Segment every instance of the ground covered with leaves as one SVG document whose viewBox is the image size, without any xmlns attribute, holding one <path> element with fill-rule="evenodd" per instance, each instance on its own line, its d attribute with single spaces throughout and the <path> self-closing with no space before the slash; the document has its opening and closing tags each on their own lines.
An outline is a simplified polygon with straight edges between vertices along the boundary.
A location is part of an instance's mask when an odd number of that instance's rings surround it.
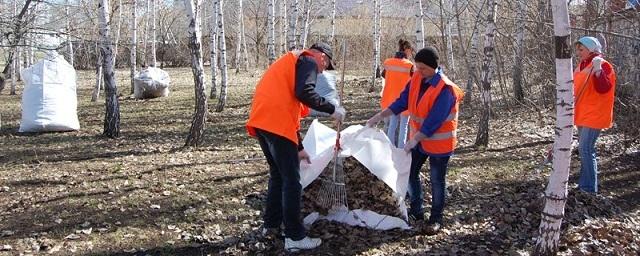
<svg viewBox="0 0 640 256">
<path fill-rule="evenodd" d="M 17 134 L 20 120 L 20 89 L 17 96 L 0 94 L 0 112 L 2 119 L 0 134 L 0 255 L 41 254 L 67 255 L 284 255 L 282 239 L 260 236 L 262 207 L 268 179 L 267 166 L 257 142 L 246 135 L 244 125 L 259 70 L 231 76 L 227 104 L 223 112 L 213 112 L 217 101 L 211 101 L 203 147 L 183 149 L 194 111 L 194 93 L 191 69 L 168 69 L 173 81 L 170 97 L 137 101 L 129 97 L 128 73 L 124 70 L 117 72 L 121 109 L 121 138 L 115 139 L 103 138 L 104 99 L 90 103 L 94 72 L 79 72 L 78 108 L 81 130 L 76 132 L 27 134 Z M 310 235 L 324 238 L 322 246 L 302 255 L 423 255 L 428 254 L 519 255 L 529 253 L 534 245 L 543 202 L 542 195 L 551 167 L 540 165 L 553 140 L 554 111 L 537 106 L 495 106 L 490 128 L 490 145 L 485 148 L 474 148 L 479 104 L 473 101 L 464 103 L 460 116 L 459 149 L 450 162 L 444 230 L 435 236 L 425 236 L 420 229 L 379 231 L 320 221 L 309 228 Z M 597 145 L 600 163 L 600 196 L 578 193 L 575 186 L 580 163 L 574 153 L 572 160 L 569 195 L 559 253 L 569 255 L 593 254 L 634 255 L 639 254 L 640 218 L 640 155 L 638 145 L 614 127 L 602 133 Z M 350 74 L 347 78 L 344 103 L 348 111 L 347 124 L 363 124 L 378 108 L 379 93 L 369 93 L 366 77 Z M 427 213 L 430 203 L 429 183 L 425 182 Z M 428 180 L 426 166 L 423 170 L 423 182 Z"/>
</svg>

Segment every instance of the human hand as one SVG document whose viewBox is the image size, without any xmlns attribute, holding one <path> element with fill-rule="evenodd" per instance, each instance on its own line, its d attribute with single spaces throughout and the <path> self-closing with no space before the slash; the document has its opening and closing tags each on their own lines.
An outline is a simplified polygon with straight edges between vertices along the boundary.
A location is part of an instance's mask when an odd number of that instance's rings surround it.
<svg viewBox="0 0 640 256">
<path fill-rule="evenodd" d="M 310 157 L 306 151 L 306 150 L 303 149 L 298 152 L 298 157 L 300 161 L 305 161 L 309 164 L 311 164 Z"/>
<path fill-rule="evenodd" d="M 372 117 L 366 122 L 366 126 L 371 128 L 376 126 L 383 118 L 381 114 L 379 113 Z"/>
<path fill-rule="evenodd" d="M 404 148 L 403 148 L 406 153 L 410 153 L 413 148 L 418 144 L 418 141 L 414 139 L 410 139 L 404 146 Z"/>
<path fill-rule="evenodd" d="M 596 58 L 595 56 L 592 60 L 593 71 L 595 72 L 600 71 L 602 67 L 602 64 L 603 58 L 598 56 Z"/>
<path fill-rule="evenodd" d="M 331 114 L 331 117 L 338 122 L 340 122 L 340 123 L 345 120 L 344 119 L 346 114 L 346 110 L 342 107 L 336 107 L 333 114 Z"/>
</svg>

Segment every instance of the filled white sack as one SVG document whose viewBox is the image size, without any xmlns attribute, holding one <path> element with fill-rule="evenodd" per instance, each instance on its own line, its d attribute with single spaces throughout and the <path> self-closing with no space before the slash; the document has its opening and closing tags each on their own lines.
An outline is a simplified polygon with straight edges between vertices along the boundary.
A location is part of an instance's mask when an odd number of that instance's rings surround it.
<svg viewBox="0 0 640 256">
<path fill-rule="evenodd" d="M 347 209 L 332 211 L 326 216 L 318 215 L 314 217 L 317 213 L 313 213 L 305 218 L 305 224 L 309 225 L 318 219 L 326 219 L 338 221 L 351 225 L 364 226 L 376 229 L 409 228 L 406 222 L 407 216 L 407 210 L 404 200 L 407 190 L 411 159 L 410 155 L 392 145 L 386 135 L 380 130 L 359 125 L 353 125 L 341 131 L 340 145 L 342 149 L 340 153 L 341 157 L 353 156 L 373 174 L 391 188 L 394 192 L 398 207 L 403 216 L 404 220 L 399 218 L 375 213 L 367 210 L 357 209 Z M 300 182 L 304 188 L 314 181 L 331 161 L 335 145 L 336 131 L 322 124 L 318 120 L 314 120 L 310 126 L 303 140 L 304 147 L 310 157 L 311 164 L 301 161 Z M 385 224 L 379 224 L 384 220 Z"/>
<path fill-rule="evenodd" d="M 151 67 L 143 69 L 134 76 L 134 98 L 139 99 L 153 98 L 160 97 L 165 97 L 169 95 L 169 89 L 170 79 L 169 74 L 165 71 L 159 68 Z"/>
<path fill-rule="evenodd" d="M 73 67 L 61 56 L 54 51 L 49 51 L 44 59 L 25 69 L 20 73 L 25 83 L 25 87 L 22 96 L 22 116 L 20 124 L 19 132 L 67 131 L 78 130 L 80 127 L 77 115 L 76 73 Z"/>
</svg>

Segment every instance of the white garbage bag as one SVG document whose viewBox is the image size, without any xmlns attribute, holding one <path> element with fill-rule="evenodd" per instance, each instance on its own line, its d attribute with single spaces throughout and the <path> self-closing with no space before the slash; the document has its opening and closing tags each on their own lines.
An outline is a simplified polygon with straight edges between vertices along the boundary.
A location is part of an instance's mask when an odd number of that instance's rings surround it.
<svg viewBox="0 0 640 256">
<path fill-rule="evenodd" d="M 386 135 L 380 130 L 359 125 L 353 125 L 341 131 L 340 145 L 342 149 L 340 153 L 341 157 L 353 156 L 374 175 L 390 187 L 394 192 L 398 206 L 403 216 L 404 220 L 396 217 L 379 214 L 371 211 L 360 209 L 336 209 L 324 217 L 317 213 L 312 213 L 304 219 L 306 225 L 310 225 L 318 219 L 325 219 L 337 221 L 352 225 L 384 230 L 395 228 L 410 228 L 406 222 L 407 218 L 407 209 L 404 200 L 407 190 L 411 160 L 411 156 L 400 149 L 392 145 Z M 319 176 L 332 159 L 336 136 L 337 132 L 314 119 L 303 140 L 304 147 L 310 157 L 311 164 L 301 161 L 300 183 L 304 189 Z"/>
<path fill-rule="evenodd" d="M 149 67 L 144 69 L 137 73 L 134 77 L 134 98 L 139 99 L 153 98 L 160 97 L 167 97 L 169 93 L 170 78 L 167 72 L 159 68 Z"/>
<path fill-rule="evenodd" d="M 44 59 L 39 61 L 30 67 L 23 70 L 21 75 L 25 83 L 25 87 L 22 96 L 22 116 L 20 124 L 19 132 L 69 131 L 74 130 L 79 130 L 80 127 L 77 115 L 76 73 L 73 67 L 61 56 L 54 51 L 49 51 Z"/>
</svg>

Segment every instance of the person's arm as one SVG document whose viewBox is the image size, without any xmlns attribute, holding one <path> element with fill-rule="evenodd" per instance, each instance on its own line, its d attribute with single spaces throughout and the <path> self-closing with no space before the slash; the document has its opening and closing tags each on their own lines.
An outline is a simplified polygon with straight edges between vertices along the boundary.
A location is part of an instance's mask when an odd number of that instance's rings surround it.
<svg viewBox="0 0 640 256">
<path fill-rule="evenodd" d="M 437 98 L 422 125 L 419 132 L 423 134 L 427 137 L 431 137 L 442 125 L 449 115 L 455 103 L 455 98 L 449 86 L 445 86 L 440 93 Z"/>
<path fill-rule="evenodd" d="M 612 87 L 613 86 L 612 81 L 609 80 L 609 75 L 612 73 L 613 69 L 610 63 L 602 63 L 602 68 L 600 72 L 596 72 L 594 76 L 595 78 L 595 88 L 598 93 L 603 94 L 607 93 Z"/>
<path fill-rule="evenodd" d="M 410 85 L 410 81 L 409 81 L 400 95 L 388 108 L 392 111 L 394 115 L 397 115 L 408 109 L 409 91 Z"/>
<path fill-rule="evenodd" d="M 298 100 L 312 109 L 331 114 L 335 111 L 335 107 L 324 98 L 319 95 L 314 89 L 317 81 L 317 65 L 313 58 L 306 56 L 301 56 L 296 63 L 295 86 L 295 95 Z"/>
</svg>

